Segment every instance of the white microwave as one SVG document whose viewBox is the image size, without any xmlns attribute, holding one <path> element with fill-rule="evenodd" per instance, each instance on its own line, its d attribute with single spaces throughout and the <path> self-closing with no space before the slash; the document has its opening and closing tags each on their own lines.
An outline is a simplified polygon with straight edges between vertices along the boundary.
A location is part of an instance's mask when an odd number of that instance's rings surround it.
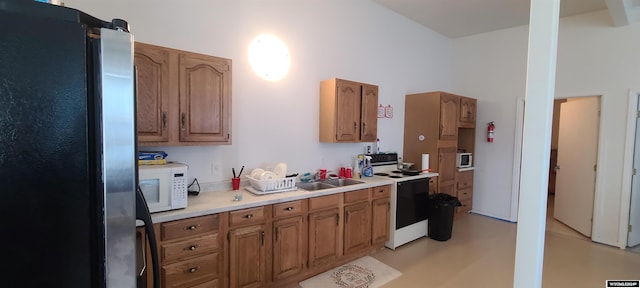
<svg viewBox="0 0 640 288">
<path fill-rule="evenodd" d="M 456 166 L 458 168 L 465 168 L 472 167 L 472 153 L 457 153 Z"/>
<path fill-rule="evenodd" d="M 139 184 L 151 213 L 178 209 L 187 207 L 187 176 L 188 168 L 185 164 L 173 163 L 162 165 L 139 165 Z"/>
</svg>

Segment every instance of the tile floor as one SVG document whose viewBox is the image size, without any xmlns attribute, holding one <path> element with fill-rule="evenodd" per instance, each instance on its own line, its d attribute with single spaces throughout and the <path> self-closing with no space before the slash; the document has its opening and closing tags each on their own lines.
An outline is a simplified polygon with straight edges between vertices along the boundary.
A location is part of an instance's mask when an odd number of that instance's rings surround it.
<svg viewBox="0 0 640 288">
<path fill-rule="evenodd" d="M 516 224 L 468 213 L 454 222 L 452 239 L 441 243 L 428 238 L 422 238 L 400 247 L 394 251 L 386 249 L 379 251 L 372 256 L 403 273 L 400 277 L 388 283 L 383 287 L 490 287 L 494 288 L 505 287 L 513 287 L 513 271 L 515 252 Z M 543 287 L 605 287 L 605 279 L 623 279 L 640 280 L 640 254 L 593 242 L 582 235 L 548 216 L 547 225 L 543 274 Z M 553 199 L 550 196 L 550 207 L 548 215 L 552 215 Z"/>
</svg>

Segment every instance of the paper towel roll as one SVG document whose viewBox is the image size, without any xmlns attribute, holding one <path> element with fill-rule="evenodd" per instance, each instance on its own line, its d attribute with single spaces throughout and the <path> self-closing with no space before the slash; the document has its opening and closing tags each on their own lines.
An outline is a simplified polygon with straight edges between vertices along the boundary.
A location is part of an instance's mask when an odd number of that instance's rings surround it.
<svg viewBox="0 0 640 288">
<path fill-rule="evenodd" d="M 429 154 L 422 154 L 422 170 L 430 169 L 429 168 Z"/>
</svg>

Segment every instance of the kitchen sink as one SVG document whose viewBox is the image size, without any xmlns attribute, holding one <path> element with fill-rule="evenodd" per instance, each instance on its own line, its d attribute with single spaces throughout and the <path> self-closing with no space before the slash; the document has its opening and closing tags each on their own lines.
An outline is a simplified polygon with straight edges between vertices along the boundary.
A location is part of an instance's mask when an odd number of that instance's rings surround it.
<svg viewBox="0 0 640 288">
<path fill-rule="evenodd" d="M 336 187 L 353 185 L 360 184 L 364 183 L 365 182 L 349 179 L 330 179 L 326 180 L 323 180 L 322 183 L 325 183 Z"/>
<path fill-rule="evenodd" d="M 335 188 L 336 186 L 326 184 L 322 182 L 311 182 L 305 183 L 301 182 L 296 184 L 297 187 L 305 190 L 312 191 Z"/>
<path fill-rule="evenodd" d="M 316 182 L 303 182 L 295 184 L 299 188 L 310 191 L 315 191 L 319 190 L 328 189 L 345 186 L 361 184 L 365 182 L 349 179 L 330 179 L 328 180 L 324 180 Z"/>
</svg>

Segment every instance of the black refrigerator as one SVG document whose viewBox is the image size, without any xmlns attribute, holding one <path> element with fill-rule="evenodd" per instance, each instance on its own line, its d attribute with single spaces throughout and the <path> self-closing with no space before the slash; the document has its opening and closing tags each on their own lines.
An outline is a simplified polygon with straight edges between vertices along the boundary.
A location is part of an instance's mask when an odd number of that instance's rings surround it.
<svg viewBox="0 0 640 288">
<path fill-rule="evenodd" d="M 128 30 L 128 24 L 122 20 L 103 21 L 74 9 L 28 0 L 0 0 L 0 227 L 2 243 L 0 253 L 0 287 L 136 287 L 136 218 L 150 219 L 148 211 L 136 210 L 136 206 L 146 208 L 145 200 L 136 199 L 137 176 L 133 49 L 133 37 Z"/>
</svg>

